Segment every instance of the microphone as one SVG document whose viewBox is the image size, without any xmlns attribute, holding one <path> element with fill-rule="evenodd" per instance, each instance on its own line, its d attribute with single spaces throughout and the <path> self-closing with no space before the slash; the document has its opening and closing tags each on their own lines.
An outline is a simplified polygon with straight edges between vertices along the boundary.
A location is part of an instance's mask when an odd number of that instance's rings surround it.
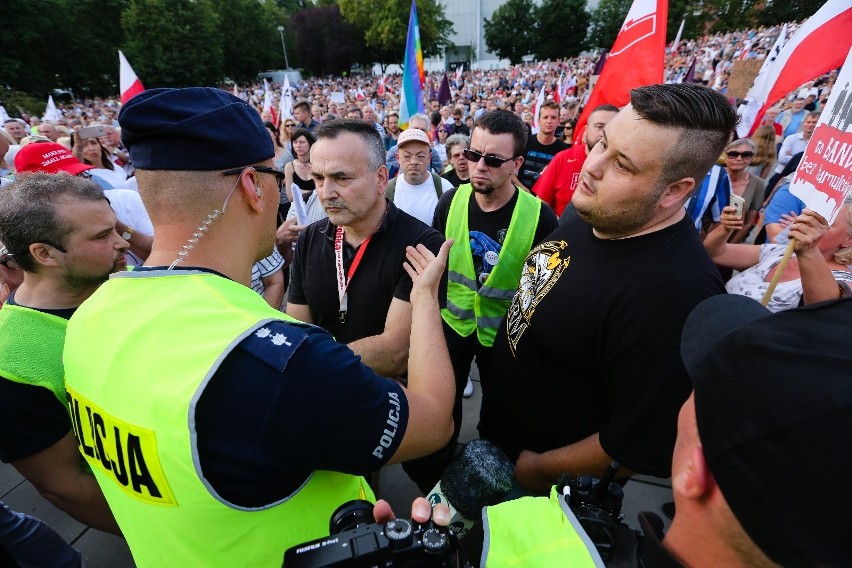
<svg viewBox="0 0 852 568">
<path fill-rule="evenodd" d="M 499 504 L 513 487 L 514 474 L 514 466 L 502 450 L 487 440 L 473 440 L 465 445 L 446 467 L 439 482 L 427 496 L 433 507 L 440 502 L 449 506 L 451 515 L 450 524 L 459 537 L 469 530 L 480 516 L 482 507 Z"/>
</svg>

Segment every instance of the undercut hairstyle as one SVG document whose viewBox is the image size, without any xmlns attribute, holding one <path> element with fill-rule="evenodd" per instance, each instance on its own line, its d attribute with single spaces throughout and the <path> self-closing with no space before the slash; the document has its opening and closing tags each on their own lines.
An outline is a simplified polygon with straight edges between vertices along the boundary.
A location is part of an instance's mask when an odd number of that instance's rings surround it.
<svg viewBox="0 0 852 568">
<path fill-rule="evenodd" d="M 631 90 L 631 104 L 635 112 L 643 119 L 657 126 L 680 130 L 676 144 L 662 156 L 663 166 L 660 182 L 663 186 L 684 178 L 693 178 L 697 188 L 730 139 L 739 119 L 734 108 L 723 95 L 707 87 L 686 83 L 652 85 Z"/>
<path fill-rule="evenodd" d="M 528 130 L 522 119 L 512 112 L 506 110 L 498 109 L 483 113 L 474 123 L 474 129 L 481 128 L 493 134 L 511 134 L 513 138 L 513 158 L 523 155 L 526 147 L 528 136 Z"/>
<path fill-rule="evenodd" d="M 445 146 L 448 156 L 454 146 L 462 146 L 463 148 L 467 148 L 469 144 L 469 137 L 460 133 L 449 136 L 445 142 Z"/>
<path fill-rule="evenodd" d="M 745 145 L 749 147 L 752 152 L 756 152 L 756 146 L 752 140 L 748 138 L 740 138 L 729 143 L 725 148 L 726 152 L 736 147 L 741 145 Z"/>
<path fill-rule="evenodd" d="M 383 141 L 374 126 L 361 120 L 347 119 L 341 119 L 328 123 L 324 123 L 315 130 L 316 141 L 327 139 L 333 140 L 346 133 L 357 135 L 362 139 L 368 158 L 368 167 L 371 172 L 375 172 L 380 167 L 385 165 L 386 154 Z"/>
<path fill-rule="evenodd" d="M 64 200 L 86 201 L 90 202 L 107 201 L 102 189 L 90 179 L 70 175 L 64 172 L 55 174 L 35 173 L 20 175 L 14 183 L 4 188 L 0 195 L 0 239 L 21 269 L 27 272 L 36 272 L 38 266 L 29 253 L 29 246 L 35 243 L 46 242 L 64 247 L 74 227 L 59 214 Z"/>
<path fill-rule="evenodd" d="M 299 108 L 303 108 L 306 112 L 310 113 L 310 106 L 308 102 L 304 100 L 300 100 L 293 105 L 293 110 L 295 110 Z"/>
</svg>

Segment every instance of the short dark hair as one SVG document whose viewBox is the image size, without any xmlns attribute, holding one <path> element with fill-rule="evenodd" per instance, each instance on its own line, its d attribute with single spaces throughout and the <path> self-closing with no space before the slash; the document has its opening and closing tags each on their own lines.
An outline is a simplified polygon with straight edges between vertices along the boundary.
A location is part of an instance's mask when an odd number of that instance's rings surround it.
<svg viewBox="0 0 852 568">
<path fill-rule="evenodd" d="M 301 100 L 296 102 L 293 106 L 294 111 L 299 108 L 304 108 L 306 112 L 310 112 L 310 107 L 309 103 L 305 100 Z"/>
<path fill-rule="evenodd" d="M 528 129 L 524 122 L 516 115 L 512 112 L 500 109 L 487 111 L 474 121 L 474 129 L 481 128 L 493 134 L 511 134 L 514 142 L 513 147 L 513 157 L 517 157 L 523 155 L 526 147 L 528 136 Z"/>
<path fill-rule="evenodd" d="M 279 147 L 283 147 L 280 141 L 280 132 L 279 128 L 275 126 L 271 121 L 265 121 L 264 124 L 265 128 L 273 134 L 274 140 L 275 145 Z"/>
<path fill-rule="evenodd" d="M 14 183 L 4 188 L 0 195 L 0 239 L 21 269 L 27 272 L 35 272 L 38 266 L 29 253 L 29 245 L 40 242 L 49 242 L 56 245 L 65 246 L 67 239 L 73 228 L 59 214 L 58 202 L 64 197 L 75 200 L 92 202 L 106 199 L 102 189 L 93 180 L 61 172 L 56 174 L 34 173 L 20 175 Z"/>
<path fill-rule="evenodd" d="M 367 123 L 362 120 L 348 119 L 339 119 L 331 122 L 326 122 L 316 129 L 315 134 L 317 142 L 324 139 L 333 140 L 346 133 L 354 134 L 362 138 L 365 143 L 369 158 L 368 166 L 371 171 L 375 171 L 385 163 L 386 155 L 384 144 L 378 132 L 373 125 Z"/>
<path fill-rule="evenodd" d="M 541 110 L 545 109 L 549 109 L 556 110 L 558 113 L 560 108 L 559 106 L 556 102 L 552 101 L 547 101 L 543 103 L 538 111 L 540 117 L 541 111 Z"/>
<path fill-rule="evenodd" d="M 591 111 L 590 116 L 594 113 L 599 111 L 616 112 L 616 114 L 620 110 L 617 106 L 610 104 L 601 104 L 596 107 Z"/>
<path fill-rule="evenodd" d="M 301 137 L 305 138 L 309 144 L 309 147 L 313 145 L 316 141 L 315 137 L 308 129 L 304 128 L 298 128 L 292 132 L 290 139 L 291 143 Z"/>
<path fill-rule="evenodd" d="M 351 113 L 356 113 L 360 117 L 358 118 L 363 118 L 363 113 L 361 109 L 359 107 L 355 106 L 349 106 L 346 111 L 346 115 L 350 114 Z"/>
<path fill-rule="evenodd" d="M 705 86 L 687 83 L 651 85 L 630 90 L 632 108 L 641 118 L 659 126 L 681 130 L 677 143 L 662 158 L 664 165 L 660 181 L 665 185 L 680 179 L 689 177 L 694 178 L 696 189 L 724 149 L 738 122 L 738 117 L 734 108 L 723 95 Z"/>
</svg>

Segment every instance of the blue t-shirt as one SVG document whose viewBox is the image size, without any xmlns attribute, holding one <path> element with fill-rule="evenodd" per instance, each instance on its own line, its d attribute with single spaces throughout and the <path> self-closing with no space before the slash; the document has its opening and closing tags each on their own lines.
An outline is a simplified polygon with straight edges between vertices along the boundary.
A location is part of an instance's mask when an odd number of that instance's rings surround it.
<svg viewBox="0 0 852 568">
<path fill-rule="evenodd" d="M 805 206 L 804 202 L 790 192 L 790 185 L 787 183 L 777 189 L 765 211 L 765 224 L 777 223 L 781 221 L 781 215 L 792 213 L 797 216 L 804 210 Z"/>
</svg>

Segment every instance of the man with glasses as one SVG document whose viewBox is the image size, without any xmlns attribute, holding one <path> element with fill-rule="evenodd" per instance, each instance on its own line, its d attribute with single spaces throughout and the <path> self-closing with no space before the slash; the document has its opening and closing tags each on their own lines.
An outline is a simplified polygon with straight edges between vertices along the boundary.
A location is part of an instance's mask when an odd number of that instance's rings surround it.
<svg viewBox="0 0 852 568">
<path fill-rule="evenodd" d="M 158 236 L 147 265 L 109 279 L 70 321 L 64 353 L 67 389 L 81 450 L 91 465 L 139 566 L 280 566 L 285 548 L 327 535 L 330 515 L 341 503 L 373 495 L 361 476 L 390 462 L 414 458 L 440 448 L 451 433 L 452 375 L 438 317 L 438 292 L 447 246 L 436 257 L 426 247 L 408 248 L 406 258 L 386 259 L 410 274 L 410 358 L 409 389 L 378 376 L 325 330 L 296 322 L 274 309 L 248 287 L 253 263 L 266 256 L 273 245 L 282 174 L 273 169 L 274 147 L 255 109 L 227 92 L 212 88 L 148 89 L 123 106 L 120 115 L 123 137 L 137 168 L 140 192 L 151 214 Z M 350 158 L 321 171 L 328 192 L 323 200 L 349 240 L 357 235 L 352 214 L 370 201 L 349 169 L 368 166 Z M 374 129 L 359 122 L 375 139 L 379 162 L 373 167 L 374 200 L 380 198 L 384 179 L 383 148 Z M 365 152 L 357 141 L 341 146 L 351 152 Z M 352 315 L 366 308 L 358 302 L 349 302 Z M 367 253 L 354 283 L 358 281 L 373 250 Z"/>
<path fill-rule="evenodd" d="M 635 472 L 662 477 L 670 475 L 678 409 L 689 395 L 690 382 L 680 358 L 679 341 L 683 324 L 692 308 L 705 298 L 725 292 L 718 272 L 707 255 L 684 205 L 722 151 L 737 122 L 736 112 L 722 95 L 706 87 L 686 83 L 643 87 L 631 91 L 631 102 L 609 122 L 585 162 L 569 213 L 556 231 L 531 251 L 523 265 L 523 276 L 495 340 L 488 383 L 483 379 L 483 399 L 479 427 L 480 435 L 500 446 L 514 463 L 518 489 L 543 495 L 562 473 L 601 475 L 612 461 L 620 462 L 623 477 Z"/>
<path fill-rule="evenodd" d="M 416 128 L 411 128 L 400 134 L 396 148 L 397 159 L 401 168 L 400 175 L 389 182 L 386 195 L 398 208 L 426 224 L 431 225 L 438 201 L 445 191 L 453 188 L 452 183 L 429 171 L 432 151 L 429 139 L 426 133 Z"/>
<path fill-rule="evenodd" d="M 0 237 L 6 248 L 2 256 L 4 282 L 11 276 L 19 277 L 9 285 L 19 284 L 9 295 L 0 313 L 0 459 L 14 466 L 44 497 L 82 523 L 116 534 L 120 532 L 93 475 L 82 464 L 66 404 L 62 353 L 67 321 L 79 306 L 114 272 L 125 269 L 124 255 L 129 245 L 116 231 L 116 218 L 100 187 L 92 181 L 64 173 L 52 174 L 22 174 L 17 181 L 0 191 Z"/>
<path fill-rule="evenodd" d="M 453 454 L 462 419 L 462 394 L 466 385 L 472 361 L 475 357 L 481 376 L 486 375 L 495 334 L 520 280 L 524 259 L 534 245 L 540 242 L 557 227 L 557 219 L 553 211 L 532 195 L 519 189 L 511 181 L 522 165 L 528 130 L 520 118 L 508 111 L 494 110 L 483 114 L 475 121 L 469 147 L 463 153 L 469 164 L 470 182 L 446 193 L 440 198 L 432 226 L 454 242 L 449 261 L 447 306 L 442 312 L 445 335 L 453 366 L 457 389 L 454 410 L 455 430 L 449 446 L 433 458 L 433 472 L 439 476 L 443 466 Z"/>
</svg>

